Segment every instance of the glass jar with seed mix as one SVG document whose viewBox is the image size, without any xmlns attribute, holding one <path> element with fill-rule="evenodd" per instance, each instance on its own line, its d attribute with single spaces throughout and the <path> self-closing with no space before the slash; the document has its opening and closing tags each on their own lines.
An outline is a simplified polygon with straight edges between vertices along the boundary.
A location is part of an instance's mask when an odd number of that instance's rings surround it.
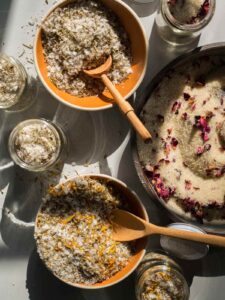
<svg viewBox="0 0 225 300">
<path fill-rule="evenodd" d="M 32 119 L 21 122 L 17 125 L 13 130 L 10 135 L 8 144 L 11 157 L 16 164 L 25 169 L 36 172 L 40 171 L 44 171 L 55 165 L 62 157 L 65 153 L 67 142 L 66 136 L 61 128 L 57 125 L 47 120 L 41 119 Z"/>
<path fill-rule="evenodd" d="M 157 14 L 156 19 L 156 23 L 159 34 L 163 40 L 173 45 L 187 45 L 193 42 L 200 34 L 203 28 L 209 23 L 213 16 L 215 11 L 215 0 L 161 0 L 160 7 Z"/>
<path fill-rule="evenodd" d="M 137 270 L 136 291 L 136 296 L 138 300 L 148 300 L 152 299 L 157 300 L 185 300 L 189 299 L 189 288 L 180 268 L 178 264 L 161 251 L 156 251 L 154 252 L 150 252 L 146 254 L 139 267 Z"/>
<path fill-rule="evenodd" d="M 0 53 L 0 108 L 9 111 L 20 111 L 25 109 L 31 105 L 34 101 L 36 97 L 37 92 L 37 88 L 33 78 L 28 75 L 25 69 L 21 63 L 16 59 L 10 56 L 5 55 Z"/>
</svg>

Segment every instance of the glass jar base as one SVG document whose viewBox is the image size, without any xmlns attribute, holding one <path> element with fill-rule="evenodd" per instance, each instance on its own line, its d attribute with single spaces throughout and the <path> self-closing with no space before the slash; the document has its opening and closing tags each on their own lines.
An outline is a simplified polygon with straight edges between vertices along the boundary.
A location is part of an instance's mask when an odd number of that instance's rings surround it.
<svg viewBox="0 0 225 300">
<path fill-rule="evenodd" d="M 12 113 L 16 112 L 20 112 L 24 111 L 28 109 L 36 102 L 37 98 L 38 90 L 38 86 L 35 78 L 30 77 L 28 81 L 28 83 L 24 92 L 22 96 L 21 94 L 20 100 L 17 103 L 10 107 L 5 109 L 6 112 L 10 112 Z"/>
<path fill-rule="evenodd" d="M 194 44 L 199 39 L 200 35 L 200 32 L 198 35 L 192 36 L 184 36 L 172 34 L 167 31 L 170 31 L 165 28 L 166 29 L 164 29 L 157 27 L 158 33 L 161 39 L 165 42 L 173 46 L 179 47 L 180 46 L 188 46 Z"/>
</svg>

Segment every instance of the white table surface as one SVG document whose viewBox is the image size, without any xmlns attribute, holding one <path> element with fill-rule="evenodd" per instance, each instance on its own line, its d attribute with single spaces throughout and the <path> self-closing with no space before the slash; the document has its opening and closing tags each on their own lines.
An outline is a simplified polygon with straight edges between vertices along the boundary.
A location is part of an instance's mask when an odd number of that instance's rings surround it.
<svg viewBox="0 0 225 300">
<path fill-rule="evenodd" d="M 0 111 L 0 218 L 1 222 L 0 255 L 0 299 L 9 300 L 50 300 L 65 299 L 88 300 L 135 299 L 134 292 L 134 279 L 133 275 L 123 282 L 113 287 L 96 291 L 89 291 L 72 288 L 62 283 L 49 273 L 40 261 L 35 249 L 33 237 L 33 221 L 43 192 L 49 183 L 72 177 L 76 174 L 91 173 L 103 173 L 117 177 L 127 183 L 140 196 L 147 208 L 152 221 L 159 224 L 166 224 L 170 222 L 164 212 L 149 197 L 140 183 L 133 165 L 129 141 L 129 127 L 116 108 L 102 112 L 89 113 L 73 110 L 60 104 L 47 93 L 41 83 L 37 82 L 39 89 L 37 103 L 24 113 L 17 113 L 11 114 Z M 60 123 L 64 128 L 70 140 L 69 154 L 64 164 L 53 174 L 47 174 L 37 177 L 27 173 L 14 166 L 9 157 L 7 149 L 7 140 L 10 130 L 21 120 L 39 116 L 44 117 Z M 0 0 L 0 51 L 18 57 L 25 51 L 20 59 L 24 64 L 29 74 L 36 77 L 34 66 L 29 62 L 32 58 L 32 51 L 21 44 L 32 44 L 35 27 L 31 25 L 38 22 L 43 14 L 50 8 L 54 1 L 49 0 L 47 5 L 46 0 Z M 180 262 L 190 284 L 191 292 L 190 300 L 224 300 L 225 272 L 225 250 L 213 248 L 204 260 L 193 262 Z M 170 48 L 160 41 L 154 26 L 156 3 L 136 6 L 128 0 L 126 2 L 137 12 L 145 28 L 149 43 L 149 61 L 147 75 L 139 91 L 140 93 L 153 76 L 166 64 L 182 52 Z M 216 12 L 214 18 L 202 34 L 199 41 L 199 45 L 215 42 L 225 41 L 225 0 L 217 0 Z M 154 238 L 149 241 L 149 248 L 158 247 L 158 239 Z"/>
</svg>

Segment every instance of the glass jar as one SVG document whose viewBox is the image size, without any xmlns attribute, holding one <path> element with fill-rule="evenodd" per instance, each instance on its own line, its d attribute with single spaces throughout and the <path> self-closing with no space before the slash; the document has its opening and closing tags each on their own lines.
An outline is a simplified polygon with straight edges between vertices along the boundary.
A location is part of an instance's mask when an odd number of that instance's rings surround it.
<svg viewBox="0 0 225 300">
<path fill-rule="evenodd" d="M 187 283 L 178 264 L 173 260 L 167 256 L 164 252 L 160 251 L 156 251 L 147 253 L 138 268 L 137 271 L 136 287 L 135 288 L 136 292 L 136 296 L 138 300 L 158 299 L 168 300 L 166 299 L 181 300 L 189 300 L 189 288 Z"/>
<path fill-rule="evenodd" d="M 189 23 L 182 22 L 176 19 L 171 12 L 169 5 L 172 1 L 165 0 L 161 0 L 160 6 L 156 16 L 156 23 L 159 34 L 163 40 L 174 46 L 181 45 L 187 45 L 193 42 L 197 38 L 198 38 L 203 28 L 209 23 L 213 16 L 215 11 L 215 0 L 209 0 L 208 3 L 209 3 L 208 10 L 205 16 L 198 20 L 198 22 L 187 22 Z"/>
<path fill-rule="evenodd" d="M 25 109 L 29 107 L 33 103 L 36 98 L 37 92 L 37 86 L 35 83 L 33 78 L 28 75 L 23 65 L 16 59 L 10 56 L 0 53 L 0 69 L 1 73 L 0 84 L 0 109 L 2 109 L 13 112 L 14 111 L 20 111 Z"/>
<path fill-rule="evenodd" d="M 10 135 L 8 145 L 10 154 L 12 159 L 16 164 L 25 169 L 36 172 L 44 171 L 54 166 L 62 157 L 65 152 L 67 143 L 67 139 L 63 131 L 59 126 L 55 124 L 50 121 L 43 119 L 32 119 L 23 121 L 16 126 L 12 131 Z"/>
</svg>

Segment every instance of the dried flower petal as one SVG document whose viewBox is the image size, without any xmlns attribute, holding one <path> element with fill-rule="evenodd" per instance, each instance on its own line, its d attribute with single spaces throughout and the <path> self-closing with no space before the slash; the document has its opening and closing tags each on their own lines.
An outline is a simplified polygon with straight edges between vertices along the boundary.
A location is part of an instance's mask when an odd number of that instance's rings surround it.
<svg viewBox="0 0 225 300">
<path fill-rule="evenodd" d="M 185 180 L 185 188 L 186 190 L 190 190 L 192 186 L 192 184 L 190 180 Z"/>
<path fill-rule="evenodd" d="M 178 140 L 177 139 L 173 137 L 171 140 L 171 144 L 174 150 L 176 148 L 178 144 Z"/>
<path fill-rule="evenodd" d="M 210 128 L 208 125 L 206 118 L 202 116 L 195 116 L 195 124 L 194 124 L 197 128 L 201 130 L 201 135 L 204 142 L 205 142 L 209 140 L 208 132 L 209 133 L 211 129 Z"/>
<path fill-rule="evenodd" d="M 176 114 L 180 113 L 179 112 L 179 110 L 181 106 L 181 102 L 175 101 L 173 104 L 171 111 L 175 113 Z"/>
<path fill-rule="evenodd" d="M 190 99 L 191 95 L 188 93 L 183 93 L 184 100 L 187 101 Z"/>
</svg>

